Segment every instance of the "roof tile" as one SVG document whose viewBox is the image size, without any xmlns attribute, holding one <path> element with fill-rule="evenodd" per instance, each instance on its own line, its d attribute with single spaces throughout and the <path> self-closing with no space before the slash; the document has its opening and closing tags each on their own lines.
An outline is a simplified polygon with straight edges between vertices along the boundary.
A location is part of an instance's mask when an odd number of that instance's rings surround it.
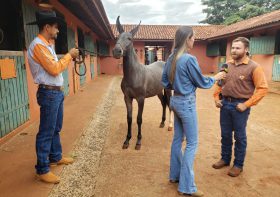
<svg viewBox="0 0 280 197">
<path fill-rule="evenodd" d="M 218 25 L 200 25 L 192 26 L 195 33 L 196 40 L 205 40 L 210 38 L 214 38 L 231 34 L 238 33 L 243 31 L 252 29 L 280 22 L 280 9 L 275 11 L 258 16 L 245 20 L 238 22 L 228 26 Z M 175 33 L 179 25 L 140 25 L 139 29 L 134 38 L 136 40 L 173 40 L 175 36 Z M 132 25 L 126 24 L 128 25 L 123 25 L 125 31 L 129 31 L 138 25 Z M 111 25 L 112 30 L 115 37 L 117 37 L 118 33 L 115 25 Z"/>
<path fill-rule="evenodd" d="M 139 29 L 135 36 L 134 37 L 135 40 L 173 40 L 175 36 L 175 33 L 178 27 L 181 27 L 178 25 L 140 25 Z M 206 39 L 211 34 L 224 27 L 225 26 L 219 25 L 203 25 L 199 26 L 190 26 L 194 29 L 196 39 L 201 40 Z M 122 25 L 126 33 L 138 25 Z M 117 30 L 116 25 L 111 25 L 112 30 L 115 37 L 117 37 L 119 34 Z"/>
</svg>

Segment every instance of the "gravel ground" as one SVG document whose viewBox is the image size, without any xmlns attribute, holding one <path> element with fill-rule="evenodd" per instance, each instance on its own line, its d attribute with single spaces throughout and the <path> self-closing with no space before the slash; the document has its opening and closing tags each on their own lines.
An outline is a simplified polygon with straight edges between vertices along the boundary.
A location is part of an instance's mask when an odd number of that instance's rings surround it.
<svg viewBox="0 0 280 197">
<path fill-rule="evenodd" d="M 69 196 L 73 197 L 78 196 L 80 197 L 85 196 L 94 196 L 94 191 L 96 183 L 96 179 L 100 162 L 100 159 L 104 145 L 105 140 L 107 135 L 109 131 L 109 125 L 108 121 L 110 114 L 111 109 L 114 104 L 116 95 L 116 91 L 118 91 L 121 78 L 119 77 L 115 77 L 108 88 L 108 90 L 102 99 L 100 104 L 98 105 L 97 110 L 88 126 L 84 130 L 82 136 L 76 141 L 75 147 L 71 154 L 74 157 L 75 161 L 72 165 L 65 166 L 60 176 L 61 182 L 57 185 L 55 185 L 49 195 L 51 197 L 56 197 Z"/>
</svg>

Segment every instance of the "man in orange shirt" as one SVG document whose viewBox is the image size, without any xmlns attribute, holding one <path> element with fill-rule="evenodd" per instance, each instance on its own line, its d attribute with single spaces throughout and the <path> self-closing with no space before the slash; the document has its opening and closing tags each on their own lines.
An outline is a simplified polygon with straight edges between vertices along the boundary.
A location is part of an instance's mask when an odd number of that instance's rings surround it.
<svg viewBox="0 0 280 197">
<path fill-rule="evenodd" d="M 39 34 L 31 43 L 28 49 L 28 60 L 31 72 L 35 83 L 38 84 L 37 101 L 40 107 L 40 123 L 39 130 L 36 137 L 36 143 L 37 165 L 35 166 L 38 178 L 42 181 L 49 183 L 59 183 L 60 179 L 50 171 L 49 165 L 68 164 L 73 163 L 73 159 L 69 157 L 62 157 L 62 150 L 59 133 L 62 127 L 63 117 L 63 107 L 64 95 L 62 90 L 63 84 L 63 78 L 62 73 L 67 67 L 72 60 L 72 58 L 76 58 L 79 53 L 77 49 L 72 49 L 63 57 L 59 61 L 55 52 L 53 42 L 57 37 L 58 31 L 58 25 L 65 25 L 64 21 L 56 16 L 55 12 L 51 11 L 40 11 L 36 13 L 36 21 L 28 24 L 31 25 L 38 25 L 39 29 Z"/>
<path fill-rule="evenodd" d="M 216 82 L 216 86 L 214 96 L 216 107 L 220 109 L 221 143 L 221 159 L 211 167 L 219 169 L 230 164 L 232 153 L 232 133 L 234 130 L 234 137 L 235 141 L 234 154 L 235 157 L 233 167 L 229 170 L 228 175 L 234 177 L 238 176 L 243 171 L 243 167 L 246 151 L 247 143 L 246 128 L 247 122 L 250 112 L 250 107 L 257 104 L 267 93 L 268 87 L 262 67 L 255 62 L 249 59 L 247 55 L 249 48 L 249 40 L 244 37 L 239 37 L 232 41 L 231 54 L 232 60 L 228 62 L 228 72 L 226 78 L 222 82 L 220 87 Z"/>
</svg>

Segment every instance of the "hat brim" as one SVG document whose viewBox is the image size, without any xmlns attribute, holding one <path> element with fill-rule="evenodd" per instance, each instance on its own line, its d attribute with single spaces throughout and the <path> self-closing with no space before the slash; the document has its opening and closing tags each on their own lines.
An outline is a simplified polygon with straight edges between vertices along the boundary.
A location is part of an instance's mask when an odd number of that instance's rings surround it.
<svg viewBox="0 0 280 197">
<path fill-rule="evenodd" d="M 60 25 L 66 25 L 66 23 L 64 19 L 57 17 L 52 17 L 50 18 L 42 19 L 40 20 L 31 22 L 26 24 L 27 25 L 38 25 L 43 24 L 54 23 L 58 23 Z"/>
</svg>

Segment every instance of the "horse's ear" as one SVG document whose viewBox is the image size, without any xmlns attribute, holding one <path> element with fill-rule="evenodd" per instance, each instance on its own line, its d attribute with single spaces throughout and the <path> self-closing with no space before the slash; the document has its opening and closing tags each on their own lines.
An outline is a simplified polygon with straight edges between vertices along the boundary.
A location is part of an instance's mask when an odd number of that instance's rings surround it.
<svg viewBox="0 0 280 197">
<path fill-rule="evenodd" d="M 130 32 L 132 35 L 133 38 L 134 36 L 137 32 L 139 29 L 140 23 L 141 25 L 141 20 L 140 22 L 135 28 L 130 31 Z"/>
<path fill-rule="evenodd" d="M 124 32 L 124 30 L 122 26 L 123 25 L 121 25 L 119 20 L 120 16 L 118 16 L 116 22 L 117 29 L 120 34 Z"/>
</svg>

